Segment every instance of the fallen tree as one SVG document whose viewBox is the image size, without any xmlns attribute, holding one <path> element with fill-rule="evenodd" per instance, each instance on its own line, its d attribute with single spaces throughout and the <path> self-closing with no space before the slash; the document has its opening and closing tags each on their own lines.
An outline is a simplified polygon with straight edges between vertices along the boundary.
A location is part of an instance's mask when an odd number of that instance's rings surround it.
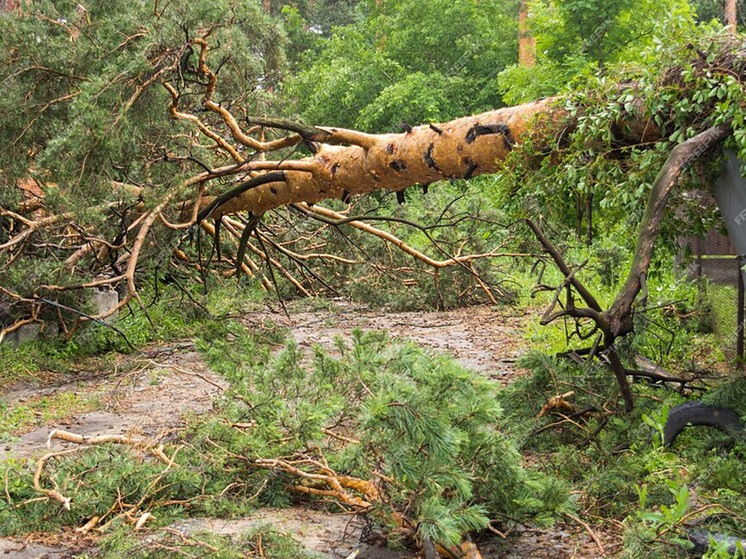
<svg viewBox="0 0 746 559">
<path fill-rule="evenodd" d="M 451 266 L 463 268 L 480 282 L 484 292 L 493 299 L 496 287 L 485 284 L 471 266 L 476 259 L 526 255 L 503 246 L 476 255 L 432 245 L 441 253 L 434 258 L 386 230 L 368 224 L 377 217 L 318 206 L 318 202 L 386 190 L 403 200 L 405 189 L 445 180 L 468 179 L 505 170 L 513 159 L 523 158 L 525 169 L 549 161 L 571 142 L 584 140 L 583 120 L 594 116 L 592 104 L 567 98 L 547 99 L 445 122 L 409 127 L 397 134 L 377 134 L 257 116 L 246 111 L 243 98 L 235 101 L 222 97 L 219 76 L 226 59 L 211 60 L 211 30 L 194 37 L 187 32 L 187 39 L 168 47 L 149 49 L 148 67 L 131 77 L 107 135 L 150 95 L 176 123 L 164 136 L 172 142 L 167 149 L 154 141 L 137 180 L 131 180 L 129 169 L 112 167 L 118 176 L 102 173 L 94 177 L 101 195 L 86 209 L 100 219 L 87 221 L 54 199 L 76 189 L 75 181 L 59 182 L 55 175 L 35 169 L 37 143 L 20 152 L 31 161 L 24 170 L 35 178 L 12 183 L 16 195 L 3 198 L 0 250 L 7 271 L 24 259 L 53 263 L 48 273 L 35 280 L 3 282 L 0 291 L 11 312 L 0 337 L 28 323 L 56 320 L 70 337 L 82 322 L 106 319 L 133 301 L 146 308 L 138 293 L 153 260 L 164 258 L 204 273 L 211 263 L 229 262 L 233 274 L 258 277 L 269 290 L 277 284 L 274 271 L 286 278 L 301 294 L 312 294 L 311 282 L 283 266 L 279 254 L 298 264 L 311 259 L 350 265 L 357 261 L 327 252 L 325 244 L 300 253 L 277 241 L 271 229 L 262 225 L 273 210 L 286 207 L 325 226 L 349 225 L 381 239 L 431 268 L 437 286 L 438 270 Z M 648 106 L 649 100 L 629 82 L 604 93 L 600 101 L 616 107 L 602 123 L 606 144 L 589 133 L 586 146 L 607 146 L 623 159 L 625 147 L 670 142 L 668 159 L 651 188 L 637 237 L 635 256 L 628 278 L 615 301 L 606 310 L 579 278 L 582 266 L 572 266 L 545 233 L 540 212 L 523 216 L 542 247 L 565 277 L 559 286 L 542 286 L 555 292 L 543 323 L 571 317 L 578 324 L 590 320 L 594 326 L 582 336 L 594 338 L 585 358 L 603 357 L 614 372 L 627 408 L 633 403 L 625 369 L 614 347 L 619 338 L 633 332 L 637 298 L 644 294 L 654 246 L 669 196 L 688 168 L 728 137 L 743 142 L 738 116 L 743 100 L 744 53 L 741 46 L 728 41 L 715 44 L 711 53 L 688 47 L 693 108 L 679 146 L 668 124 L 680 122 Z M 337 486 L 338 473 L 305 457 L 300 462 L 272 457 L 257 466 L 321 482 L 317 487 L 298 485 L 364 508 L 377 498 L 370 490 L 366 499 L 349 492 L 359 480 Z M 64 298 L 68 293 L 107 286 L 122 290 L 118 305 L 97 314 L 74 310 Z M 77 88 L 44 102 L 12 143 L 20 143 L 48 110 L 80 94 Z M 213 254 L 208 256 L 186 250 L 189 240 L 201 232 L 212 238 Z M 683 68 L 675 67 L 661 77 L 662 90 L 674 83 Z M 58 74 L 62 71 L 38 65 L 21 69 L 20 73 Z M 175 177 L 154 169 L 156 160 L 175 167 Z M 722 98 L 711 81 L 713 75 L 727 86 Z M 693 92 L 709 89 L 717 93 L 699 100 Z M 88 151 L 81 158 L 80 176 L 86 175 Z M 91 97 L 95 98 L 121 77 L 115 76 Z M 73 43 L 80 32 L 63 24 Z M 77 84 L 77 74 L 65 71 L 63 78 Z M 428 236 L 430 228 L 407 222 Z M 266 274 L 250 253 L 266 264 Z M 137 43 L 135 33 L 122 44 Z M 52 499 L 66 499 L 43 489 Z"/>
<path fill-rule="evenodd" d="M 583 105 L 568 106 L 565 99 L 547 99 L 445 122 L 409 127 L 399 134 L 374 134 L 244 114 L 240 117 L 214 98 L 219 86 L 217 73 L 209 67 L 208 35 L 190 40 L 157 60 L 158 71 L 149 76 L 127 103 L 130 107 L 147 87 L 162 87 L 168 92 L 170 117 L 194 127 L 187 156 L 164 155 L 198 165 L 203 170 L 169 186 L 153 200 L 144 186 L 121 181 L 114 184 L 116 199 L 96 207 L 99 212 L 116 214 L 128 200 L 117 237 L 107 240 L 76 225 L 73 213 L 49 213 L 45 208 L 44 189 L 27 195 L 16 208 L 0 207 L 6 226 L 6 237 L 0 246 L 9 266 L 28 249 L 30 238 L 53 230 L 66 240 L 59 243 L 70 252 L 62 266 L 68 272 L 88 261 L 99 271 L 96 280 L 65 284 L 41 283 L 24 295 L 1 287 L 6 298 L 19 306 L 25 304 L 30 313 L 3 328 L 1 336 L 29 322 L 42 321 L 41 309 L 54 305 L 59 294 L 79 289 L 123 285 L 120 303 L 98 314 L 80 313 L 67 331 L 73 333 L 81 321 L 106 319 L 135 299 L 141 307 L 136 276 L 142 266 L 141 255 L 156 226 L 175 232 L 164 251 L 189 264 L 189 258 L 179 245 L 199 228 L 211 236 L 218 263 L 223 258 L 221 233 L 234 239 L 232 261 L 237 274 L 260 275 L 266 288 L 275 283 L 273 268 L 289 280 L 301 294 L 311 295 L 310 288 L 271 256 L 267 244 L 297 262 L 313 258 L 350 264 L 355 261 L 315 251 L 303 256 L 273 242 L 270 235 L 259 228 L 265 214 L 285 205 L 330 226 L 348 224 L 385 240 L 433 269 L 437 288 L 438 269 L 449 266 L 462 266 L 476 277 L 487 296 L 495 302 L 493 291 L 470 266 L 475 259 L 522 255 L 499 248 L 484 254 L 446 254 L 442 260 L 434 259 L 387 232 L 362 222 L 376 217 L 347 215 L 314 204 L 331 198 L 349 201 L 352 196 L 380 190 L 395 191 L 400 202 L 409 187 L 499 172 L 510 154 L 531 144 L 535 160 L 563 146 L 583 119 Z M 725 120 L 710 106 L 711 116 L 697 115 L 703 131 L 676 147 L 653 184 L 638 233 L 635 257 L 626 283 L 609 309 L 603 309 L 541 230 L 534 215 L 526 221 L 542 246 L 566 276 L 543 319 L 544 324 L 563 317 L 593 321 L 598 336 L 588 354 L 590 360 L 600 347 L 614 371 L 628 410 L 633 403 L 620 357 L 613 350 L 615 340 L 633 331 L 634 302 L 645 287 L 656 237 L 670 193 L 690 165 L 732 134 L 731 120 L 708 126 L 710 120 Z M 651 113 L 640 99 L 634 97 L 635 85 L 626 85 L 615 92 L 626 99 L 608 128 L 609 142 L 615 146 L 645 145 L 665 140 L 659 116 Z M 698 72 L 705 75 L 717 66 L 736 73 L 742 64 L 742 53 L 726 42 L 713 62 L 691 47 L 699 62 Z M 189 154 L 205 140 L 219 165 L 208 164 Z M 269 280 L 246 254 L 253 253 L 268 264 Z M 290 157 L 300 149 L 311 154 L 294 160 Z M 562 291 L 565 295 L 564 308 L 555 312 Z M 587 306 L 575 307 L 575 292 Z M 269 153 L 278 153 L 277 160 L 266 159 Z M 184 99 L 190 100 L 191 108 L 181 107 Z M 192 98 L 199 91 L 199 109 Z"/>
</svg>

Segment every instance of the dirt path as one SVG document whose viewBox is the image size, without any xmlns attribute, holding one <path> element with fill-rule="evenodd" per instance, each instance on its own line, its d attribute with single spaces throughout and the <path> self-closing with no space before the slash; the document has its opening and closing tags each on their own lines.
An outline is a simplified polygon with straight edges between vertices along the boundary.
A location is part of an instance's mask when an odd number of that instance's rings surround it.
<svg viewBox="0 0 746 559">
<path fill-rule="evenodd" d="M 11 458 L 30 458 L 47 451 L 46 441 L 51 427 L 63 428 L 86 435 L 125 433 L 149 437 L 182 425 L 186 415 L 206 412 L 224 384 L 223 380 L 209 370 L 195 351 L 159 354 L 123 376 L 115 374 L 93 382 L 40 389 L 23 389 L 1 396 L 7 403 L 73 389 L 101 400 L 101 408 L 49 425 L 44 425 L 0 446 L 0 460 Z M 249 326 L 258 326 L 269 320 L 287 327 L 300 347 L 308 352 L 315 343 L 331 349 L 335 336 L 349 337 L 353 329 L 387 329 L 392 336 L 408 338 L 428 347 L 453 354 L 461 364 L 503 384 L 524 373 L 514 365 L 524 346 L 523 330 L 533 317 L 525 312 L 479 307 L 443 312 L 386 313 L 376 312 L 339 302 L 324 310 L 294 312 L 289 316 L 264 312 L 254 313 L 241 319 Z M 349 522 L 349 517 L 332 516 L 305 509 L 263 510 L 250 517 L 236 520 L 212 519 L 190 519 L 179 525 L 187 533 L 206 529 L 228 535 L 237 535 L 257 525 L 269 523 L 300 540 L 305 547 L 328 557 L 346 557 L 352 550 L 360 548 L 360 559 L 401 559 L 407 555 L 358 544 L 361 526 Z M 549 530 L 533 530 L 517 533 L 506 541 L 492 540 L 483 544 L 484 557 L 555 559 L 590 559 L 598 556 L 598 550 L 582 528 L 571 524 L 557 526 Z M 77 553 L 69 546 L 46 546 L 31 542 L 22 549 L 18 541 L 0 539 L 0 556 L 21 559 L 75 557 Z"/>
<path fill-rule="evenodd" d="M 221 378 L 209 370 L 195 351 L 171 354 L 148 362 L 123 375 L 116 374 L 88 383 L 84 382 L 40 389 L 26 388 L 16 390 L 2 396 L 2 402 L 24 402 L 73 390 L 79 397 L 99 400 L 101 409 L 72 416 L 50 424 L 41 426 L 6 443 L 0 447 L 0 462 L 11 458 L 28 458 L 48 450 L 46 443 L 51 427 L 60 428 L 84 435 L 106 435 L 126 433 L 135 436 L 153 437 L 159 433 L 182 425 L 186 414 L 203 412 L 211 407 L 212 401 L 219 391 L 218 386 L 226 384 Z M 54 441 L 51 446 L 52 451 L 62 449 L 62 443 Z"/>
<path fill-rule="evenodd" d="M 315 343 L 332 350 L 334 337 L 349 339 L 354 329 L 369 330 L 387 330 L 391 336 L 410 339 L 424 346 L 453 355 L 462 366 L 476 371 L 503 384 L 509 383 L 514 376 L 521 373 L 515 366 L 515 362 L 525 349 L 523 331 L 529 318 L 529 313 L 507 309 L 498 310 L 485 306 L 439 312 L 417 312 L 389 313 L 338 303 L 331 310 L 292 313 L 290 318 L 276 314 L 273 320 L 289 329 L 291 334 L 300 347 L 308 351 Z M 243 322 L 250 326 L 260 325 L 268 317 L 264 314 L 244 316 Z"/>
</svg>

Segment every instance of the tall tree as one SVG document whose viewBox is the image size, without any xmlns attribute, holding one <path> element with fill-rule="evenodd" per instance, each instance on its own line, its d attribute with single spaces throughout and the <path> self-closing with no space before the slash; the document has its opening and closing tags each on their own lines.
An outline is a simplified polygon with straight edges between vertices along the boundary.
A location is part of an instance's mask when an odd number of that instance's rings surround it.
<svg viewBox="0 0 746 559">
<path fill-rule="evenodd" d="M 531 1 L 529 0 L 521 0 L 519 10 L 519 65 L 526 67 L 531 67 L 535 65 L 536 53 L 536 39 L 532 34 L 527 24 Z"/>
<path fill-rule="evenodd" d="M 724 14 L 726 25 L 732 32 L 736 32 L 737 26 L 737 0 L 725 0 L 725 5 Z"/>
</svg>

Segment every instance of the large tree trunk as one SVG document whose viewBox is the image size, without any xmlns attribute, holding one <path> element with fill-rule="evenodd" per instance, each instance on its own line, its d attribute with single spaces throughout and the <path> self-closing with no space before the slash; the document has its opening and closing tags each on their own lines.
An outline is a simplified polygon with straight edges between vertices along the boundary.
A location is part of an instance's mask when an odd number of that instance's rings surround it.
<svg viewBox="0 0 746 559">
<path fill-rule="evenodd" d="M 445 179 L 466 179 L 483 174 L 496 172 L 514 144 L 523 140 L 532 119 L 538 114 L 557 127 L 566 114 L 561 109 L 553 108 L 551 99 L 502 109 L 443 123 L 418 126 L 404 133 L 375 135 L 335 128 L 318 128 L 303 133 L 304 140 L 319 145 L 315 156 L 306 159 L 286 161 L 260 161 L 246 162 L 231 169 L 233 173 L 282 171 L 282 180 L 252 188 L 220 206 L 220 214 L 247 210 L 259 215 L 276 207 L 299 202 L 315 203 L 330 198 L 346 199 L 350 194 L 363 194 L 382 189 L 397 191 L 416 184 L 428 184 Z"/>
<path fill-rule="evenodd" d="M 444 179 L 467 179 L 477 175 L 496 172 L 515 145 L 524 143 L 534 133 L 540 150 L 542 141 L 548 144 L 574 125 L 572 119 L 556 100 L 548 99 L 442 123 L 421 125 L 398 134 L 368 134 L 352 130 L 314 127 L 281 121 L 248 117 L 247 124 L 261 127 L 268 126 L 296 132 L 273 144 L 254 140 L 242 131 L 237 122 L 227 110 L 212 101 L 210 87 L 202 105 L 221 117 L 239 144 L 258 151 L 266 151 L 303 143 L 314 152 L 313 156 L 301 160 L 244 161 L 237 149 L 222 145 L 225 150 L 232 150 L 236 165 L 204 173 L 198 183 L 233 174 L 249 175 L 239 185 L 217 197 L 205 197 L 196 222 L 212 217 L 220 222 L 223 215 L 239 212 L 251 212 L 253 220 L 258 220 L 266 212 L 277 207 L 301 202 L 311 204 L 330 198 L 345 199 L 353 194 L 363 194 L 378 190 L 400 191 L 415 184 L 427 184 Z M 629 280 L 611 308 L 604 311 L 590 292 L 574 277 L 574 273 L 533 222 L 527 223 L 567 277 L 568 302 L 564 311 L 552 312 L 557 299 L 545 316 L 544 323 L 566 316 L 581 320 L 591 318 L 596 324 L 606 349 L 606 357 L 618 381 L 627 409 L 632 408 L 632 396 L 620 357 L 613 350 L 615 339 L 632 331 L 632 304 L 642 288 L 651 258 L 654 241 L 668 195 L 691 158 L 727 135 L 730 129 L 724 126 L 707 135 L 705 142 L 693 138 L 673 151 L 671 161 L 656 181 L 638 239 L 638 248 Z M 640 119 L 636 122 L 618 122 L 614 130 L 620 142 L 652 141 L 659 138 L 659 129 L 648 121 Z M 569 289 L 576 289 L 589 308 L 575 308 Z M 173 97 L 172 115 L 176 118 L 195 118 L 178 111 L 178 98 L 171 89 Z M 202 44 L 201 71 L 214 83 L 215 77 L 204 64 L 206 45 Z M 251 234 L 255 221 L 243 231 L 246 239 Z M 215 138 L 203 131 L 220 145 L 224 140 Z"/>
</svg>

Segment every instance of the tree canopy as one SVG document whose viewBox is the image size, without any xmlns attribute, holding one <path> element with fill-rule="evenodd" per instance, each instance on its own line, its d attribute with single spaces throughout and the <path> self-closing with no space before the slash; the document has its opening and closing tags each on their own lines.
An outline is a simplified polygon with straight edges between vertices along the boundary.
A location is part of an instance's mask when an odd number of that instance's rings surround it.
<svg viewBox="0 0 746 559">
<path fill-rule="evenodd" d="M 731 120 L 737 130 L 730 141 L 742 152 L 742 91 L 739 83 L 740 51 L 730 36 L 696 20 L 694 8 L 682 0 L 652 3 L 641 0 L 599 4 L 569 0 L 533 3 L 530 22 L 540 47 L 536 68 L 516 68 L 517 6 L 510 2 L 461 0 L 426 5 L 416 1 L 282 5 L 250 3 L 225 0 L 218 3 L 118 3 L 86 7 L 74 2 L 34 2 L 0 19 L 4 38 L 2 120 L 6 133 L 0 159 L 4 188 L 0 204 L 13 211 L 5 225 L 9 261 L 6 284 L 38 297 L 31 285 L 83 285 L 104 271 L 120 278 L 144 208 L 172 225 L 179 222 L 174 203 L 204 207 L 210 197 L 224 195 L 221 215 L 232 208 L 253 211 L 256 217 L 284 203 L 313 202 L 381 189 L 400 190 L 412 184 L 495 174 L 484 186 L 492 207 L 525 213 L 527 205 L 579 231 L 593 208 L 604 208 L 604 219 L 585 226 L 608 234 L 641 218 L 650 185 L 671 147 L 710 127 Z M 43 209 L 62 221 L 51 230 L 77 223 L 80 244 L 55 249 L 28 243 L 18 211 Z M 511 100 L 567 90 L 583 78 L 585 87 L 562 98 L 463 122 L 463 144 L 448 144 L 440 124 L 460 115 L 498 107 Z M 333 128 L 317 128 L 320 124 L 399 133 L 389 139 Z M 111 244 L 89 267 L 94 237 Z M 284 173 L 284 185 L 268 183 L 266 171 Z M 264 160 L 267 151 L 279 150 L 280 164 Z M 537 112 L 545 112 L 527 134 L 529 122 Z M 307 181 L 311 168 L 326 171 Z M 381 156 L 368 153 L 374 143 Z M 286 119 L 258 118 L 263 114 Z"/>
</svg>

